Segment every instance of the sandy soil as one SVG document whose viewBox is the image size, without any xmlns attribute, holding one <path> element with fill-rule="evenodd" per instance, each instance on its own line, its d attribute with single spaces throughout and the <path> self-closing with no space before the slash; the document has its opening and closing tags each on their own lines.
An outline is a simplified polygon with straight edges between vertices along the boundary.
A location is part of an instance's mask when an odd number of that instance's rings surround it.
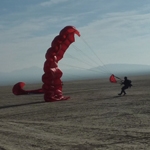
<svg viewBox="0 0 150 150">
<path fill-rule="evenodd" d="M 0 86 L 0 150 L 150 150 L 150 76 L 142 76 L 140 77 L 129 77 L 133 82 L 133 87 L 127 90 L 127 96 L 116 96 L 120 91 L 121 86 L 118 84 L 114 84 L 110 83 L 105 79 L 83 81 L 69 82 L 64 83 L 63 93 L 67 96 L 71 96 L 71 100 L 45 103 L 43 98 L 43 94 L 39 95 L 32 95 L 16 96 L 11 93 L 12 86 Z M 26 85 L 25 89 L 33 89 L 40 88 L 42 84 L 29 85 Z"/>
</svg>

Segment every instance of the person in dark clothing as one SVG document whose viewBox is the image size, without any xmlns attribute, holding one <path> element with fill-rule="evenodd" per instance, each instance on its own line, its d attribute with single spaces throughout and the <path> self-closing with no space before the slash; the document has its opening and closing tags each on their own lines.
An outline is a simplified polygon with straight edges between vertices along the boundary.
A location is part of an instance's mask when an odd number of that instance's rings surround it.
<svg viewBox="0 0 150 150">
<path fill-rule="evenodd" d="M 121 85 L 125 85 L 121 88 L 121 93 L 117 94 L 119 95 L 123 95 L 122 94 L 126 95 L 126 94 L 125 90 L 132 86 L 131 81 L 132 80 L 128 80 L 127 77 L 124 77 L 124 81 L 121 82 Z"/>
</svg>

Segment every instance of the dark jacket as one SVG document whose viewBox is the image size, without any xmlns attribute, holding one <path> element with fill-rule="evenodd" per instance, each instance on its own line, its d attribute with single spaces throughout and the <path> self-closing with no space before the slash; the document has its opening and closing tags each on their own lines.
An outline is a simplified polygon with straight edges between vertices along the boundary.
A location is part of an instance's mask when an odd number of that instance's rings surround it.
<svg viewBox="0 0 150 150">
<path fill-rule="evenodd" d="M 120 84 L 124 84 L 125 87 L 131 87 L 132 86 L 131 82 L 132 81 L 127 79 L 125 80 Z"/>
</svg>

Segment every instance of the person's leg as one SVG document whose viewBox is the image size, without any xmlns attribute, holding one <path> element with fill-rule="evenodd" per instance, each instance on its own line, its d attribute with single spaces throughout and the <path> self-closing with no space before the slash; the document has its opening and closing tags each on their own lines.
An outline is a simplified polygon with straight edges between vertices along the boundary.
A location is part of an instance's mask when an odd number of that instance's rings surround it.
<svg viewBox="0 0 150 150">
<path fill-rule="evenodd" d="M 129 87 L 124 86 L 122 89 L 122 90 L 124 94 L 125 96 L 126 94 L 125 90 Z"/>
<path fill-rule="evenodd" d="M 122 86 L 121 91 L 118 95 L 122 95 L 123 91 L 123 87 Z"/>
<path fill-rule="evenodd" d="M 123 92 L 125 96 L 126 92 L 125 91 L 126 87 L 124 85 L 121 89 L 121 93 L 117 94 L 120 95 L 122 95 Z"/>
</svg>

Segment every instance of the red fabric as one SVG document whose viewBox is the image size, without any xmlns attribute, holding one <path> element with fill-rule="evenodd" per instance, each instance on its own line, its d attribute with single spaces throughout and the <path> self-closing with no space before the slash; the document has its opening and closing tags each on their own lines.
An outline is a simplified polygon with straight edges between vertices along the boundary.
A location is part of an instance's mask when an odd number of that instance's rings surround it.
<svg viewBox="0 0 150 150">
<path fill-rule="evenodd" d="M 44 69 L 44 75 L 42 76 L 43 86 L 42 86 L 44 93 L 44 98 L 46 102 L 50 102 L 55 101 L 66 100 L 70 98 L 68 97 L 64 97 L 62 93 L 62 83 L 61 78 L 63 74 L 61 70 L 58 67 L 58 61 L 62 59 L 64 54 L 70 45 L 71 44 L 75 41 L 75 39 L 74 35 L 77 34 L 79 37 L 80 35 L 79 31 L 76 30 L 75 27 L 71 26 L 67 26 L 61 30 L 59 34 L 59 35 L 56 36 L 51 43 L 51 46 L 47 51 L 45 56 L 46 60 L 44 64 L 43 71 Z"/>
<path fill-rule="evenodd" d="M 14 95 L 21 95 L 34 94 L 43 94 L 43 89 L 29 90 L 25 90 L 22 88 L 26 85 L 25 84 L 24 82 L 19 82 L 17 83 L 13 86 L 12 91 Z"/>
<path fill-rule="evenodd" d="M 40 94 L 44 93 L 44 98 L 46 102 L 51 102 L 55 101 L 66 100 L 70 98 L 71 97 L 67 97 L 63 96 L 62 92 L 62 88 L 63 82 L 62 84 L 61 78 L 63 74 L 61 70 L 58 67 L 58 61 L 62 59 L 64 54 L 70 45 L 71 44 L 75 41 L 75 34 L 79 36 L 81 36 L 80 35 L 79 31 L 74 28 L 76 27 L 71 26 L 67 26 L 61 30 L 59 34 L 59 35 L 56 36 L 51 43 L 51 46 L 47 51 L 45 55 L 46 61 L 45 61 L 43 69 L 44 73 L 42 76 L 42 79 L 43 85 L 41 89 L 31 90 L 25 90 L 22 88 L 26 85 L 25 84 L 24 82 L 19 82 L 13 86 L 12 90 L 13 94 L 17 95 L 36 94 Z"/>
<path fill-rule="evenodd" d="M 114 75 L 112 74 L 109 79 L 109 81 L 113 83 L 117 83 L 117 81 Z"/>
</svg>

